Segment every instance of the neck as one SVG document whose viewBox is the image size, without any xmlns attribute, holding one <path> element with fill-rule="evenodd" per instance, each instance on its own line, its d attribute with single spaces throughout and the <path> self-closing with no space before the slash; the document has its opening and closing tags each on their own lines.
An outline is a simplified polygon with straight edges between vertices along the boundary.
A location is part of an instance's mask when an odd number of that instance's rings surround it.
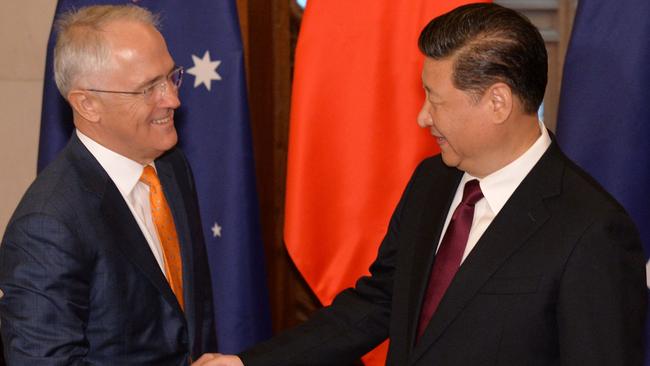
<svg viewBox="0 0 650 366">
<path fill-rule="evenodd" d="M 509 146 L 505 152 L 509 163 L 515 160 L 525 153 L 537 140 L 541 135 L 540 125 L 536 115 L 525 115 L 509 125 L 513 126 L 510 130 L 506 140 L 510 142 Z"/>
<path fill-rule="evenodd" d="M 524 154 L 537 140 L 541 136 L 541 132 L 537 116 L 535 115 L 522 115 L 517 118 L 508 121 L 501 126 L 502 129 L 496 146 L 494 146 L 493 153 L 485 156 L 484 164 L 481 164 L 481 169 L 473 172 L 468 171 L 469 174 L 478 178 L 482 178 L 506 166 Z"/>
</svg>

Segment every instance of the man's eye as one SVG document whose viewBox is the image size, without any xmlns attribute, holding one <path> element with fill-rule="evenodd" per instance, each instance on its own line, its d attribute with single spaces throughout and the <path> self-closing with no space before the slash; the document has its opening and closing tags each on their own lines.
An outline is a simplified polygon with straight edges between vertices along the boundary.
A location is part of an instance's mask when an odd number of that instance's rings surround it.
<svg viewBox="0 0 650 366">
<path fill-rule="evenodd" d="M 152 92 L 155 86 L 156 85 L 152 85 L 148 87 L 147 87 L 142 90 L 142 94 L 145 96 L 151 95 Z"/>
</svg>

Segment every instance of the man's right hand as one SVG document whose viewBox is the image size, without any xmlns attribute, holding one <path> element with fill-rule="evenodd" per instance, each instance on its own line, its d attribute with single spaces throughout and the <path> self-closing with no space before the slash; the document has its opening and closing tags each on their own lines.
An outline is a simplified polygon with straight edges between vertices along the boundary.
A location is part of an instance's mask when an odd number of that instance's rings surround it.
<svg viewBox="0 0 650 366">
<path fill-rule="evenodd" d="M 208 353 L 202 355 L 199 359 L 194 362 L 191 366 L 244 366 L 242 361 L 237 356 L 229 355 L 225 355 L 217 353 Z"/>
</svg>

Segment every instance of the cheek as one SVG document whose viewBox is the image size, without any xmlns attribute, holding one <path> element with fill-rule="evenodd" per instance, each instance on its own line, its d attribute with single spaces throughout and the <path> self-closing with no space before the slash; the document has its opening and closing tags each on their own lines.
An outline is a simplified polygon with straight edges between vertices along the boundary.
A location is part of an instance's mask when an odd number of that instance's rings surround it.
<svg viewBox="0 0 650 366">
<path fill-rule="evenodd" d="M 443 131 L 441 131 L 454 150 L 460 151 L 465 150 L 470 146 L 474 144 L 475 140 L 474 132 L 469 124 L 462 118 L 451 118 L 446 120 Z"/>
<path fill-rule="evenodd" d="M 138 96 L 132 96 L 132 98 L 126 99 L 118 102 L 113 109 L 113 112 L 121 117 L 121 118 L 130 120 L 133 119 L 140 114 L 143 109 L 143 104 L 142 100 L 138 100 Z"/>
<path fill-rule="evenodd" d="M 150 108 L 138 108 L 133 110 L 133 114 L 130 116 L 133 122 L 132 123 L 138 128 L 148 128 L 152 127 L 150 122 L 152 118 L 153 114 L 153 110 Z"/>
<path fill-rule="evenodd" d="M 144 108 L 136 103 L 126 103 L 117 108 L 116 108 L 111 112 L 113 120 L 119 125 L 119 129 L 129 133 L 134 133 L 142 129 L 148 125 L 149 118 L 148 117 L 149 113 L 148 108 Z"/>
</svg>

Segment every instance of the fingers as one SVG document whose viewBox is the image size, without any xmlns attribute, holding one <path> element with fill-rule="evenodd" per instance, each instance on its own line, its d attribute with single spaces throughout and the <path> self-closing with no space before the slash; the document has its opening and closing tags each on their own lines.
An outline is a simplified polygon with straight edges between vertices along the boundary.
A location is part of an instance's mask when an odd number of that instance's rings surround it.
<svg viewBox="0 0 650 366">
<path fill-rule="evenodd" d="M 244 366 L 242 361 L 237 356 L 229 355 L 224 355 L 217 353 L 205 353 L 191 365 L 194 366 Z"/>
</svg>

